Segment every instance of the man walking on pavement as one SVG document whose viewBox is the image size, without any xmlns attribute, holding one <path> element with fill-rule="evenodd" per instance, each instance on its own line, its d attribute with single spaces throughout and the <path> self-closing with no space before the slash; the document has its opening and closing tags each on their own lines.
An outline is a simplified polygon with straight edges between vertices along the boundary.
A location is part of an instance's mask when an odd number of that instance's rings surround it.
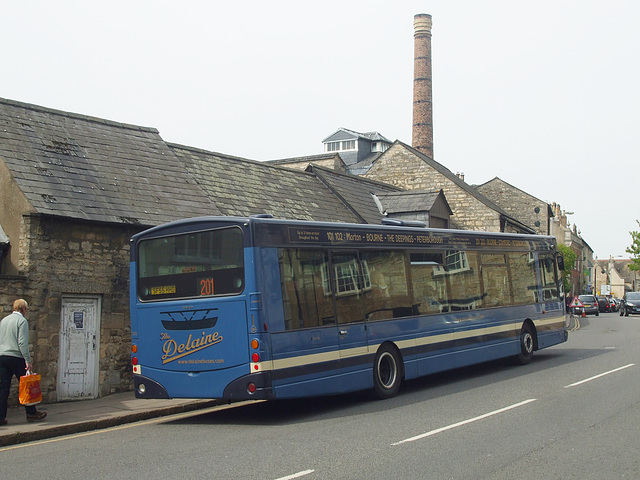
<svg viewBox="0 0 640 480">
<path fill-rule="evenodd" d="M 32 371 L 32 364 L 29 349 L 29 327 L 25 316 L 28 309 L 28 303 L 23 299 L 18 299 L 13 304 L 13 313 L 3 318 L 0 322 L 0 426 L 7 424 L 6 416 L 8 399 L 13 375 L 19 380 L 28 371 Z M 25 406 L 27 422 L 42 421 L 48 413 L 37 411 L 36 406 Z"/>
</svg>

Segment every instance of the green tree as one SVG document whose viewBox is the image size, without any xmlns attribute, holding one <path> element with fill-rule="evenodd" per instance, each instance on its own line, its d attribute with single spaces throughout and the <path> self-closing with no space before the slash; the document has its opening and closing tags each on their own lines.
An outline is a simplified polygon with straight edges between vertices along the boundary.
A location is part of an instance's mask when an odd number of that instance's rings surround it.
<svg viewBox="0 0 640 480">
<path fill-rule="evenodd" d="M 564 261 L 564 270 L 562 273 L 562 277 L 565 295 L 571 293 L 571 285 L 570 278 L 571 272 L 575 267 L 577 255 L 571 248 L 563 244 L 557 244 L 558 251 L 562 253 Z"/>
<path fill-rule="evenodd" d="M 632 242 L 631 246 L 627 247 L 626 250 L 627 253 L 631 254 L 631 262 L 628 269 L 636 271 L 640 270 L 640 232 L 636 231 L 631 231 L 630 234 L 632 238 Z M 640 221 L 636 220 L 636 221 L 640 227 Z"/>
</svg>

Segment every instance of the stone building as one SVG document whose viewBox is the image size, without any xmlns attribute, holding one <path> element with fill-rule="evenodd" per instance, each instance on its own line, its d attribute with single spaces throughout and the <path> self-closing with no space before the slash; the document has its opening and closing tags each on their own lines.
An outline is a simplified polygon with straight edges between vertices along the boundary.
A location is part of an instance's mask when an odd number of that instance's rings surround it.
<svg viewBox="0 0 640 480">
<path fill-rule="evenodd" d="M 631 263 L 631 259 L 619 259 L 611 257 L 608 259 L 596 260 L 594 268 L 596 281 L 596 293 L 599 295 L 609 295 L 618 298 L 622 298 L 627 291 L 640 291 L 640 276 L 637 271 L 628 269 Z M 602 287 L 608 285 L 608 287 Z"/>
<path fill-rule="evenodd" d="M 632 259 L 611 259 L 612 264 L 612 268 L 616 270 L 618 276 L 622 277 L 624 284 L 624 292 L 636 292 L 640 291 L 640 272 L 636 270 L 632 270 L 629 268 L 632 263 Z"/>
<path fill-rule="evenodd" d="M 567 293 L 571 295 L 578 295 L 584 293 L 594 293 L 594 287 L 598 283 L 595 279 L 595 267 L 594 251 L 582 237 L 580 232 L 575 224 L 571 225 L 568 219 L 573 213 L 563 210 L 559 204 L 553 203 L 551 207 L 555 215 L 552 218 L 550 234 L 555 237 L 558 244 L 562 244 L 572 249 L 576 256 L 576 264 L 570 274 L 571 287 Z"/>
<path fill-rule="evenodd" d="M 554 214 L 552 207 L 547 203 L 497 177 L 481 185 L 474 187 L 486 197 L 490 199 L 497 205 L 512 216 L 534 230 L 536 234 L 545 235 L 551 235 L 552 221 Z"/>
<path fill-rule="evenodd" d="M 362 161 L 359 165 L 359 176 L 365 179 L 396 187 L 400 191 L 424 192 L 442 192 L 452 213 L 450 228 L 513 233 L 538 233 L 533 220 L 533 226 L 529 226 L 518 217 L 505 210 L 478 189 L 466 183 L 462 177 L 453 173 L 446 167 L 414 148 L 396 140 L 389 148 L 371 158 L 365 169 Z M 529 203 L 522 210 L 530 206 L 535 215 L 535 208 L 539 206 L 541 213 L 539 217 L 548 225 L 549 207 L 543 202 L 523 192 Z M 318 166 L 313 159 L 306 157 L 302 159 L 277 161 L 278 165 L 294 168 Z M 267 162 L 273 165 L 277 162 Z"/>
<path fill-rule="evenodd" d="M 416 149 L 397 140 L 389 149 L 380 155 L 365 174 L 364 178 L 371 179 L 397 186 L 405 190 L 438 191 L 442 190 L 453 213 L 452 228 L 472 230 L 517 233 L 534 233 L 534 230 L 504 210 L 447 168 Z"/>
</svg>

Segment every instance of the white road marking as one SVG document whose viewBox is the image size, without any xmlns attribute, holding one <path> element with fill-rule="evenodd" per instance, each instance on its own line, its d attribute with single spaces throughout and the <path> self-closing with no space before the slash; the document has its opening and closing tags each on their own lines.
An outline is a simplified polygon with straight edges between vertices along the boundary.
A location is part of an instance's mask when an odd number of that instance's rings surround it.
<svg viewBox="0 0 640 480">
<path fill-rule="evenodd" d="M 287 476 L 279 478 L 275 480 L 290 480 L 304 476 L 310 474 L 314 472 L 314 470 L 306 470 Z"/>
<path fill-rule="evenodd" d="M 425 438 L 431 436 L 471 423 L 511 410 L 530 403 L 536 401 L 536 399 L 529 399 L 522 402 L 491 412 L 466 420 L 447 426 L 419 435 L 390 444 L 395 446 Z"/>
<path fill-rule="evenodd" d="M 585 379 L 584 380 L 567 385 L 563 388 L 568 388 L 580 385 L 599 378 L 608 375 L 625 369 L 636 365 L 632 363 L 616 369 L 602 373 L 598 375 Z"/>
</svg>

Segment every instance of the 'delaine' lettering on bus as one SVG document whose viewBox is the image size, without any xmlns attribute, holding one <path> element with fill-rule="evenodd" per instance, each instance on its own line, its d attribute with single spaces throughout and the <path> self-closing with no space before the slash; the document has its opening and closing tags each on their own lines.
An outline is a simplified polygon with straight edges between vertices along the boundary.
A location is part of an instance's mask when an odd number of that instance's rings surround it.
<svg viewBox="0 0 640 480">
<path fill-rule="evenodd" d="M 175 340 L 171 339 L 165 341 L 162 348 L 163 352 L 162 363 L 165 364 L 192 354 L 211 346 L 221 342 L 224 338 L 217 332 L 208 335 L 204 331 L 201 337 L 193 340 L 191 334 L 185 343 L 177 343 Z"/>
</svg>

